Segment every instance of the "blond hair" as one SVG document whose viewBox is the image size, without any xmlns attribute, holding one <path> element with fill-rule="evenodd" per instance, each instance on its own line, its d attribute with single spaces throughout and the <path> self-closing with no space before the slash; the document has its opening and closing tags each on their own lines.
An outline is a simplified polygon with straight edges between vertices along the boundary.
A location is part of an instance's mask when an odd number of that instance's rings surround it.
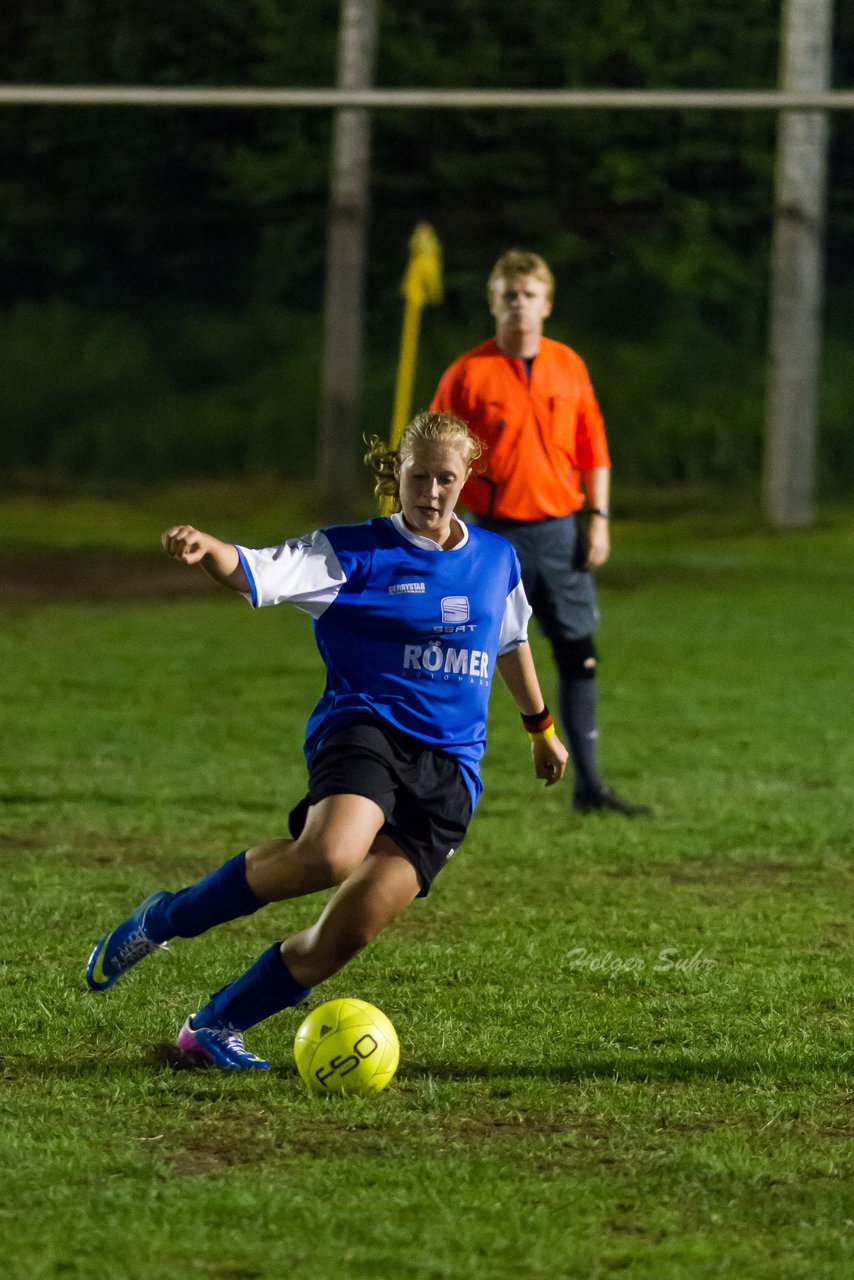
<svg viewBox="0 0 854 1280">
<path fill-rule="evenodd" d="M 493 292 L 499 279 L 510 280 L 520 277 L 532 277 L 546 284 L 548 301 L 553 301 L 554 291 L 554 276 L 544 259 L 539 254 L 519 249 L 513 249 L 504 253 L 497 261 L 493 267 L 488 280 L 487 289 L 488 302 L 492 304 Z"/>
<path fill-rule="evenodd" d="M 399 474 L 402 465 L 420 443 L 437 443 L 453 447 L 459 451 L 467 467 L 471 466 L 482 454 L 484 446 L 472 433 L 464 420 L 450 413 L 425 411 L 416 415 L 404 429 L 397 449 L 393 449 L 378 436 L 367 438 L 368 450 L 363 460 L 374 475 L 374 494 L 380 500 L 391 498 L 393 511 L 400 511 Z"/>
</svg>

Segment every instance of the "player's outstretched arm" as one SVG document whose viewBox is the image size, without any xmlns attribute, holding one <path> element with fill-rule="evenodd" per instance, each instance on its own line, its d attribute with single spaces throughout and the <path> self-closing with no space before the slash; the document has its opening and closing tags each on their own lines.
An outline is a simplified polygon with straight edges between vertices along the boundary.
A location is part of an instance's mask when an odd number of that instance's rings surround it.
<svg viewBox="0 0 854 1280">
<path fill-rule="evenodd" d="M 497 659 L 498 671 L 523 716 L 534 716 L 541 712 L 545 706 L 529 645 L 525 642 Z M 547 737 L 535 736 L 530 743 L 536 776 L 544 780 L 548 786 L 558 782 L 564 775 L 568 757 L 566 749 L 555 733 Z"/>
<path fill-rule="evenodd" d="M 187 525 L 177 525 L 165 531 L 161 538 L 162 544 L 168 555 L 187 566 L 200 565 L 210 577 L 225 587 L 238 592 L 248 592 L 250 587 L 235 546 L 221 541 L 206 533 Z"/>
</svg>

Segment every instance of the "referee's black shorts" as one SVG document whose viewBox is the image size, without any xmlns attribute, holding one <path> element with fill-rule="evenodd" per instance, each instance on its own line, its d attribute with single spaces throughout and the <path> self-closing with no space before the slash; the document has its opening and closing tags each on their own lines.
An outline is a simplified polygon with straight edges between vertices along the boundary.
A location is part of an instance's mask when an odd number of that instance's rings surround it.
<svg viewBox="0 0 854 1280">
<path fill-rule="evenodd" d="M 423 742 L 377 721 L 353 723 L 329 735 L 313 758 L 309 770 L 309 792 L 291 812 L 289 819 L 290 834 L 296 839 L 304 827 L 309 808 L 327 797 L 340 794 L 357 794 L 373 800 L 382 810 L 386 820 L 380 831 L 390 837 L 414 866 L 421 888 L 418 896 L 426 896 L 434 878 L 463 841 L 472 816 L 472 800 L 457 762 L 452 757 L 425 746 Z"/>
</svg>

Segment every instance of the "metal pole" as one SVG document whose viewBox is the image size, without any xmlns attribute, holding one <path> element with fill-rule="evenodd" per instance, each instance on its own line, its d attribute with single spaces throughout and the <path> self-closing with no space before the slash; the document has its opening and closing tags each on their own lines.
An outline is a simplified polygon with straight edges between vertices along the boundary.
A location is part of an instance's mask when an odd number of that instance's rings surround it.
<svg viewBox="0 0 854 1280">
<path fill-rule="evenodd" d="M 815 470 L 823 276 L 823 237 L 826 181 L 827 117 L 822 112 L 783 112 L 779 118 L 770 315 L 770 355 L 763 478 L 763 512 L 770 526 L 781 528 L 804 526 L 813 523 L 815 512 Z M 784 89 L 794 92 L 823 91 L 829 84 L 833 0 L 786 0 L 784 7 L 782 78 Z"/>
<path fill-rule="evenodd" d="M 327 240 L 323 354 L 316 479 L 319 497 L 329 509 L 345 515 L 354 505 L 359 476 L 357 460 L 359 383 L 360 377 L 370 169 L 370 117 L 361 109 L 337 110 L 333 126 L 331 190 Z M 373 79 L 378 19 L 378 0 L 342 0 L 340 25 L 337 84 L 341 90 L 367 89 Z"/>
<path fill-rule="evenodd" d="M 129 106 L 150 108 L 229 109 L 286 108 L 392 110 L 549 110 L 753 111 L 807 110 L 848 111 L 854 109 L 854 90 L 791 92 L 773 90 L 580 90 L 317 88 L 177 87 L 110 85 L 70 86 L 27 84 L 0 84 L 0 107 L 25 106 Z"/>
</svg>

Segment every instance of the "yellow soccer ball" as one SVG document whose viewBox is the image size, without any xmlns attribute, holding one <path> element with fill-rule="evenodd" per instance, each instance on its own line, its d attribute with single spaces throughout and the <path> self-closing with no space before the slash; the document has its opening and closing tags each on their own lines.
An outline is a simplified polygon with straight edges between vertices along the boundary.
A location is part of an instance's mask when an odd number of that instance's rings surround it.
<svg viewBox="0 0 854 1280">
<path fill-rule="evenodd" d="M 327 1002 L 313 1010 L 302 1023 L 295 1036 L 294 1055 L 299 1074 L 310 1090 L 317 1094 L 342 1094 L 363 1096 L 378 1092 L 386 1087 L 393 1077 L 399 1063 L 399 1041 L 393 1025 L 386 1015 L 369 1003 L 357 999 L 345 998 Z"/>
</svg>

